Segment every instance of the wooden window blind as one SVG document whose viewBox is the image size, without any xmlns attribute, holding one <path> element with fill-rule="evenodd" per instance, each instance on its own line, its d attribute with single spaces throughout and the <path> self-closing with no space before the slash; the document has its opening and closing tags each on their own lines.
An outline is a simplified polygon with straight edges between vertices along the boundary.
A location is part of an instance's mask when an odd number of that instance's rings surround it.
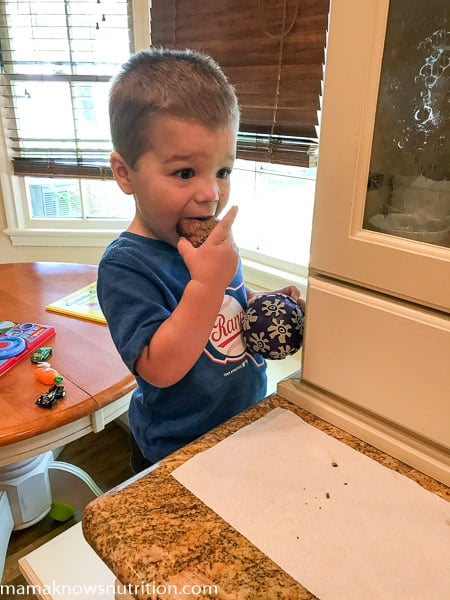
<svg viewBox="0 0 450 600">
<path fill-rule="evenodd" d="M 2 119 L 15 174 L 70 177 L 111 177 L 108 158 L 111 147 L 106 105 L 110 79 L 132 50 L 130 0 L 5 0 L 0 3 L 0 87 Z M 202 0 L 152 0 L 152 44 L 180 48 L 190 47 L 208 52 L 219 62 L 236 89 L 241 106 L 242 124 L 238 144 L 238 158 L 306 166 L 314 165 L 317 146 L 317 114 L 320 96 L 329 0 L 224 0 L 220 4 Z"/>
<path fill-rule="evenodd" d="M 111 149 L 107 108 L 109 81 L 129 55 L 132 48 L 130 1 L 122 0 L 5 0 L 0 3 L 0 77 L 1 113 L 14 173 L 18 175 L 112 178 L 109 166 L 109 156 Z"/>
<path fill-rule="evenodd" d="M 153 45 L 180 49 L 189 48 L 199 50 L 211 55 L 221 66 L 236 90 L 241 108 L 241 126 L 238 141 L 238 158 L 313 167 L 316 159 L 318 114 L 320 103 L 329 6 L 329 0 L 223 0 L 217 3 L 206 0 L 152 0 L 151 15 L 151 40 Z"/>
</svg>

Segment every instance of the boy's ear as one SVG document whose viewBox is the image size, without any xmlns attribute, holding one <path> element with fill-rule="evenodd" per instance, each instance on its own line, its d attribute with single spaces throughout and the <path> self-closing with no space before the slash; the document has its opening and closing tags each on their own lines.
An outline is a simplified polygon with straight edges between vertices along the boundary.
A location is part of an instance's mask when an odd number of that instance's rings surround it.
<svg viewBox="0 0 450 600">
<path fill-rule="evenodd" d="M 134 193 L 134 187 L 129 175 L 130 168 L 122 157 L 118 152 L 113 152 L 110 157 L 110 162 L 111 168 L 113 172 L 114 177 L 121 190 L 126 194 L 130 195 Z"/>
</svg>

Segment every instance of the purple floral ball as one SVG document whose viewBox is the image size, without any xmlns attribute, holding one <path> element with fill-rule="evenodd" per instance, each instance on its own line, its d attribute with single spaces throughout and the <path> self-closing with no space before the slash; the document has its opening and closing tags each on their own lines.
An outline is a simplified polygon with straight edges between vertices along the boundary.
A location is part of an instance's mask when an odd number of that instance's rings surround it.
<svg viewBox="0 0 450 600">
<path fill-rule="evenodd" d="M 248 307 L 243 316 L 243 337 L 249 352 L 261 354 L 265 359 L 279 360 L 297 352 L 301 347 L 303 340 L 304 312 L 292 298 L 280 293 L 268 293 L 257 297 L 249 303 Z"/>
</svg>

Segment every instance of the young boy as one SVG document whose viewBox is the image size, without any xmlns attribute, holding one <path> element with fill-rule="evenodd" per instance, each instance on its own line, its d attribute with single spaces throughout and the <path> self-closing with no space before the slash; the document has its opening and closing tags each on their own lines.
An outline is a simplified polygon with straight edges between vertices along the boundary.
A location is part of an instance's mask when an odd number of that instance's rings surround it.
<svg viewBox="0 0 450 600">
<path fill-rule="evenodd" d="M 190 51 L 156 49 L 137 53 L 130 58 L 112 83 L 109 108 L 113 150 L 110 161 L 116 181 L 123 192 L 134 196 L 136 211 L 129 228 L 107 247 L 99 265 L 98 296 L 115 344 L 125 363 L 136 376 L 137 385 L 129 407 L 133 471 L 138 472 L 264 398 L 266 392 L 266 365 L 261 356 L 247 353 L 241 338 L 241 321 L 248 297 L 231 231 L 237 208 L 231 208 L 199 248 L 177 234 L 177 225 L 181 218 L 201 218 L 219 215 L 228 202 L 239 120 L 239 109 L 234 91 L 217 64 L 209 57 Z M 298 298 L 299 290 L 289 285 L 283 292 Z"/>
</svg>

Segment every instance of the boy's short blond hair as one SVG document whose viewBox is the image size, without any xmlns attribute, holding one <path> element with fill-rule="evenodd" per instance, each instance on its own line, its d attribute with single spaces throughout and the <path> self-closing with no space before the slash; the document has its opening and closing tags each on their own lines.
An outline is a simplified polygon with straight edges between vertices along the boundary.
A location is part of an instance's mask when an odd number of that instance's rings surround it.
<svg viewBox="0 0 450 600">
<path fill-rule="evenodd" d="M 117 76 L 113 79 L 110 92 L 109 105 L 110 128 L 114 148 L 133 169 L 138 159 L 150 148 L 148 129 L 152 117 L 166 115 L 193 121 L 212 129 L 231 128 L 239 129 L 239 107 L 234 89 L 219 66 L 210 56 L 191 50 L 173 50 L 157 48 L 135 53 L 122 67 Z"/>
</svg>

